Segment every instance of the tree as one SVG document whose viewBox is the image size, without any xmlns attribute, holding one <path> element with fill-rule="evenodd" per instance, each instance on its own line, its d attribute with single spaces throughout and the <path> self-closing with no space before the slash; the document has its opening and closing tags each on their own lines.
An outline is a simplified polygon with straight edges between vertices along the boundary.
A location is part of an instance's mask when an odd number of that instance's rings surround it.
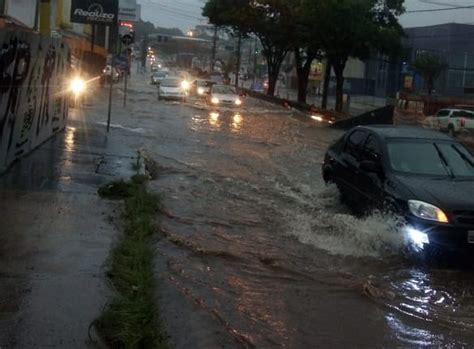
<svg viewBox="0 0 474 349">
<path fill-rule="evenodd" d="M 447 65 L 441 58 L 441 57 L 433 53 L 425 51 L 417 55 L 412 67 L 421 74 L 427 86 L 428 94 L 431 97 L 435 81 L 441 74 L 441 73 L 447 69 Z"/>
<path fill-rule="evenodd" d="M 208 17 L 211 24 L 228 27 L 237 33 L 248 34 L 252 33 L 258 37 L 262 45 L 262 52 L 266 59 L 268 72 L 268 95 L 274 95 L 276 85 L 281 65 L 287 53 L 291 47 L 288 35 L 292 18 L 290 15 L 291 0 L 263 0 L 259 1 L 249 0 L 208 0 L 203 9 L 203 16 Z"/>
<path fill-rule="evenodd" d="M 321 35 L 324 35 L 322 29 L 319 24 L 319 18 L 311 15 L 317 11 L 315 7 L 319 3 L 311 0 L 292 0 L 292 16 L 294 20 L 292 21 L 293 27 L 291 31 L 293 34 L 291 38 L 293 45 L 293 50 L 295 57 L 295 62 L 298 84 L 298 102 L 302 103 L 306 103 L 308 85 L 312 62 L 317 58 L 322 58 L 323 54 L 322 49 Z"/>
<path fill-rule="evenodd" d="M 344 79 L 344 71 L 347 61 L 351 57 L 366 59 L 376 52 L 388 54 L 395 54 L 400 48 L 400 37 L 404 34 L 397 17 L 404 12 L 403 4 L 404 0 L 321 0 L 312 9 L 313 16 L 319 15 L 321 28 L 324 28 L 324 35 L 321 36 L 323 48 L 328 61 L 327 69 L 333 69 L 336 79 L 336 111 L 342 111 L 342 103 Z"/>
</svg>

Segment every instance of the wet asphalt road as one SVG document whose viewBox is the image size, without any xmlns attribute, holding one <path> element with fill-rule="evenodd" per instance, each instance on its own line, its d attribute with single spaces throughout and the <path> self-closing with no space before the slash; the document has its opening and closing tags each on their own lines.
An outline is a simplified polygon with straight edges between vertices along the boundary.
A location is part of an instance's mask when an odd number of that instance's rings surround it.
<svg viewBox="0 0 474 349">
<path fill-rule="evenodd" d="M 329 143 L 341 135 L 340 131 L 324 128 L 312 121 L 259 101 L 247 100 L 242 110 L 209 110 L 190 101 L 186 104 L 156 101 L 155 88 L 134 79 L 127 108 L 115 108 L 112 131 L 122 135 L 124 143 L 136 149 L 143 148 L 159 169 L 159 177 L 151 183 L 151 189 L 161 194 L 168 213 L 162 220 L 163 237 L 156 244 L 158 255 L 156 269 L 160 284 L 157 295 L 162 319 L 172 342 L 178 348 L 286 347 L 291 348 L 336 347 L 430 347 L 435 346 L 474 347 L 474 281 L 472 272 L 423 268 L 403 257 L 404 237 L 396 230 L 390 218 L 375 215 L 362 219 L 353 217 L 339 201 L 337 189 L 324 186 L 320 174 L 320 162 Z M 89 116 L 98 124 L 105 121 L 97 100 Z"/>
</svg>

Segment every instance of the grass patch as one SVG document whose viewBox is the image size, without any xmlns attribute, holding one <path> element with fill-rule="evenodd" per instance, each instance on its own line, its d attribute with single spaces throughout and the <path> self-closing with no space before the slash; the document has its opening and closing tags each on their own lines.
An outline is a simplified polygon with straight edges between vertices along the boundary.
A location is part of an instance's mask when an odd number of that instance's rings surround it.
<svg viewBox="0 0 474 349">
<path fill-rule="evenodd" d="M 99 189 L 99 194 L 103 197 L 111 199 L 125 199 L 123 216 L 124 224 L 124 234 L 118 245 L 111 252 L 109 269 L 107 273 L 117 292 L 116 296 L 106 307 L 96 322 L 97 329 L 106 340 L 115 348 L 167 348 L 166 338 L 158 320 L 158 310 L 154 301 L 155 282 L 153 270 L 153 263 L 154 253 L 152 241 L 152 236 L 155 230 L 154 221 L 155 214 L 161 207 L 159 197 L 146 191 L 146 176 L 134 176 L 130 182 L 120 181 L 113 182 Z"/>
</svg>

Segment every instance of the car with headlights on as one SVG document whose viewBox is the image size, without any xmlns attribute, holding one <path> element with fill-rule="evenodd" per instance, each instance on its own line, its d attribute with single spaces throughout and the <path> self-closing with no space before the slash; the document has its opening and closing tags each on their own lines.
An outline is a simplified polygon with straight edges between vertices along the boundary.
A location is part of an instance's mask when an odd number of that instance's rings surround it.
<svg viewBox="0 0 474 349">
<path fill-rule="evenodd" d="M 242 99 L 237 93 L 236 89 L 232 86 L 228 85 L 218 85 L 216 84 L 211 87 L 209 95 L 207 97 L 207 101 L 209 105 L 216 106 L 221 106 L 240 107 L 242 104 Z"/>
<path fill-rule="evenodd" d="M 180 100 L 185 101 L 187 96 L 187 82 L 182 80 L 181 78 L 175 77 L 168 77 L 163 79 L 160 84 L 158 88 L 158 101 L 163 99 L 168 100 Z"/>
<path fill-rule="evenodd" d="M 462 247 L 474 248 L 474 157 L 466 147 L 448 135 L 430 129 L 390 126 L 358 126 L 348 131 L 327 150 L 322 166 L 322 173 L 325 181 L 335 183 L 339 189 L 342 197 L 349 205 L 359 211 L 375 209 L 392 211 L 404 217 L 406 222 L 404 229 L 409 240 L 420 249 L 428 246 L 450 250 Z"/>
<path fill-rule="evenodd" d="M 167 78 L 169 74 L 166 72 L 162 71 L 158 71 L 151 74 L 151 84 L 154 85 L 159 85 L 163 79 Z"/>
<path fill-rule="evenodd" d="M 197 79 L 191 82 L 190 93 L 197 96 L 201 97 L 205 97 L 210 94 L 212 86 L 216 84 L 215 82 L 211 80 Z"/>
</svg>

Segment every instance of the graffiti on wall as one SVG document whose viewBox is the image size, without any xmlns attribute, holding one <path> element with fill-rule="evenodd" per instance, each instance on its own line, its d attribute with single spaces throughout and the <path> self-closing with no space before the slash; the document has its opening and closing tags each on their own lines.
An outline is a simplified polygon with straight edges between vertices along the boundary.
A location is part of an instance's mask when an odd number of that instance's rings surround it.
<svg viewBox="0 0 474 349">
<path fill-rule="evenodd" d="M 34 33 L 0 32 L 0 172 L 16 159 L 32 150 L 57 132 L 64 128 L 67 116 L 67 106 L 66 79 L 69 67 L 68 60 L 69 55 L 67 46 L 57 40 L 42 37 Z"/>
</svg>

